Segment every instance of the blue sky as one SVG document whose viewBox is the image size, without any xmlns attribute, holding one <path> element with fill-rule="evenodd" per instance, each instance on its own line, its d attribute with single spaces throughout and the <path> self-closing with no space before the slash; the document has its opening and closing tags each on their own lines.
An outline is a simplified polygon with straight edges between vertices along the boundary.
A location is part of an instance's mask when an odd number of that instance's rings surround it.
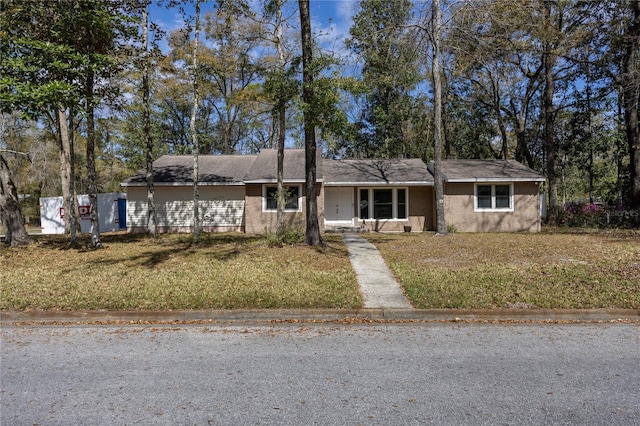
<svg viewBox="0 0 640 426">
<path fill-rule="evenodd" d="M 312 19 L 312 32 L 320 35 L 324 46 L 334 50 L 339 50 L 343 48 L 343 41 L 349 34 L 349 29 L 352 24 L 352 17 L 359 4 L 359 0 L 310 0 L 310 8 Z M 150 9 L 150 19 L 161 26 L 167 32 L 184 26 L 184 22 L 177 8 L 167 9 L 154 6 Z M 203 15 L 208 10 L 212 10 L 215 5 L 215 0 L 210 0 L 202 3 L 201 10 Z M 290 0 L 288 7 L 297 9 L 297 1 Z M 189 7 L 189 11 L 193 11 L 193 6 L 189 2 L 185 2 L 185 7 Z M 258 0 L 248 0 L 252 3 L 259 4 Z"/>
</svg>

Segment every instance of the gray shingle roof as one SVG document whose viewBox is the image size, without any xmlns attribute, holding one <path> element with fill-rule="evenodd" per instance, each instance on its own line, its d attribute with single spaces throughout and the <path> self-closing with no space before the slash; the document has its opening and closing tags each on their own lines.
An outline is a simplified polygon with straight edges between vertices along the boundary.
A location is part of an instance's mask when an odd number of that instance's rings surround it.
<svg viewBox="0 0 640 426">
<path fill-rule="evenodd" d="M 445 182 L 463 182 L 496 181 L 545 181 L 544 177 L 528 167 L 514 160 L 443 160 L 443 171 Z M 429 170 L 433 172 L 433 161 L 429 165 Z"/>
<path fill-rule="evenodd" d="M 349 185 L 433 185 L 433 161 L 427 167 L 421 159 L 373 159 L 323 160 L 318 154 L 317 163 L 317 179 L 330 186 Z M 202 185 L 242 185 L 246 183 L 268 183 L 277 181 L 277 150 L 263 150 L 257 155 L 208 155 L 199 157 L 199 167 L 200 181 Z M 443 171 L 446 182 L 530 181 L 544 182 L 544 177 L 521 163 L 511 160 L 443 160 Z M 193 155 L 165 155 L 154 162 L 154 183 L 160 185 L 191 185 L 193 181 Z M 303 149 L 286 149 L 284 161 L 284 179 L 288 182 L 305 182 L 305 154 Z M 145 170 L 143 169 L 122 183 L 123 186 L 142 186 L 146 184 Z"/>
<path fill-rule="evenodd" d="M 224 155 L 212 156 L 199 156 L 199 180 L 203 185 L 212 184 L 242 185 L 247 172 L 257 157 L 257 155 Z M 164 155 L 154 162 L 154 184 L 187 185 L 193 183 L 193 155 Z M 133 176 L 123 181 L 123 186 L 136 186 L 146 184 L 146 169 L 142 169 Z"/>
<path fill-rule="evenodd" d="M 245 182 L 277 182 L 277 150 L 271 149 L 266 149 L 261 151 L 245 176 Z M 285 181 L 292 182 L 305 182 L 305 153 L 304 149 L 285 149 L 283 177 Z M 319 182 L 322 178 L 323 161 L 320 155 L 320 149 L 316 159 L 317 179 Z"/>
<path fill-rule="evenodd" d="M 406 184 L 433 184 L 434 180 L 423 161 L 419 159 L 355 159 L 351 160 L 324 160 L 324 180 L 326 185 L 336 185 L 353 183 L 363 185 Z"/>
</svg>

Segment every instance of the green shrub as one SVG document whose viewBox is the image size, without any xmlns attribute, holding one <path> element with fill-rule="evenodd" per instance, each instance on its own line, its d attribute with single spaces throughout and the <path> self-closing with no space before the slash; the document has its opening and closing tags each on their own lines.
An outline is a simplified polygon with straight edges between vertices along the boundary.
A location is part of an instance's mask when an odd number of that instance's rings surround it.
<svg viewBox="0 0 640 426">
<path fill-rule="evenodd" d="M 290 225 L 283 225 L 275 232 L 265 228 L 265 237 L 269 246 L 275 246 L 280 247 L 284 245 L 293 245 L 301 243 L 304 241 L 305 233 L 302 227 Z"/>
</svg>

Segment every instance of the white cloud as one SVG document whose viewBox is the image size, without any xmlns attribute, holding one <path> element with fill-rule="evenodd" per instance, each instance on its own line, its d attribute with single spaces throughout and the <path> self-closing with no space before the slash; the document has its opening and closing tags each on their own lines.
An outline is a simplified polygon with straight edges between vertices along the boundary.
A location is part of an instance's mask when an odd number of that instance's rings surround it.
<svg viewBox="0 0 640 426">
<path fill-rule="evenodd" d="M 326 49 L 332 51 L 344 60 L 348 60 L 350 53 L 345 47 L 345 41 L 349 36 L 349 31 L 352 25 L 352 18 L 359 6 L 359 0 L 311 0 L 312 30 L 318 37 L 318 42 Z"/>
<path fill-rule="evenodd" d="M 357 11 L 359 6 L 359 1 L 352 0 L 348 1 L 337 1 L 336 10 L 337 15 L 344 21 L 351 22 L 353 17 Z"/>
</svg>

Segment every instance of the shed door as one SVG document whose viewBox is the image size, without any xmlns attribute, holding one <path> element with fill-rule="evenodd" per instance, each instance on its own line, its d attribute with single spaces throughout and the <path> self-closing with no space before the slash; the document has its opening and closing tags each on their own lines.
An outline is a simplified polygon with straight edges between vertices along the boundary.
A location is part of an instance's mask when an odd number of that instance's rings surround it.
<svg viewBox="0 0 640 426">
<path fill-rule="evenodd" d="M 349 187 L 325 187 L 325 221 L 333 223 L 347 224 L 352 225 L 353 223 L 354 210 L 353 203 L 353 188 Z"/>
<path fill-rule="evenodd" d="M 123 198 L 118 198 L 117 202 L 118 204 L 118 220 L 119 228 L 124 230 L 127 226 L 126 221 L 126 206 L 127 200 Z"/>
</svg>

